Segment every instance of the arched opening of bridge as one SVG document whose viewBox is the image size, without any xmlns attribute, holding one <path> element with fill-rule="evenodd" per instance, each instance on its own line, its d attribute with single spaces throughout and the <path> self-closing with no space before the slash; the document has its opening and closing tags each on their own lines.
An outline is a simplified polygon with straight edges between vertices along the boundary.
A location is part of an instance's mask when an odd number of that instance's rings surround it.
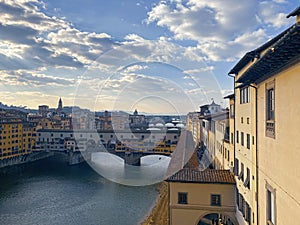
<svg viewBox="0 0 300 225">
<path fill-rule="evenodd" d="M 200 219 L 197 225 L 236 225 L 230 217 L 226 215 L 219 213 L 211 213 L 206 215 Z"/>
</svg>

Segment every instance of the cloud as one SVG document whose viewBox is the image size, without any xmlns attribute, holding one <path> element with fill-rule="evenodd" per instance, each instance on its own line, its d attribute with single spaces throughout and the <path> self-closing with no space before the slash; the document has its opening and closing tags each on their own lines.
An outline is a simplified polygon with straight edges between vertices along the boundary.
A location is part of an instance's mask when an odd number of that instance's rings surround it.
<svg viewBox="0 0 300 225">
<path fill-rule="evenodd" d="M 110 35 L 103 33 L 95 33 L 83 32 L 76 29 L 67 21 L 51 16 L 46 15 L 41 9 L 45 7 L 41 2 L 37 1 L 26 0 L 24 1 L 6 1 L 0 3 L 1 10 L 0 25 L 0 40 L 10 42 L 11 49 L 19 49 L 22 44 L 22 51 L 14 52 L 9 54 L 23 59 L 28 62 L 26 64 L 31 65 L 30 69 L 33 69 L 33 65 L 39 67 L 45 65 L 49 67 L 63 66 L 73 68 L 80 68 L 90 64 L 104 52 L 110 49 L 114 44 Z M 19 63 L 10 63 L 8 68 L 17 67 L 14 69 L 20 69 Z M 0 53 L 4 50 L 3 43 L 0 47 Z"/>
<path fill-rule="evenodd" d="M 50 76 L 45 75 L 37 71 L 19 70 L 16 70 L 12 71 L 1 71 L 0 74 L 0 81 L 6 84 L 13 85 L 17 85 L 36 86 L 52 86 L 50 85 L 61 86 L 72 85 L 75 83 L 73 79 L 62 78 L 58 77 Z"/>
<path fill-rule="evenodd" d="M 258 7 L 259 11 L 258 10 L 258 15 L 263 22 L 264 23 L 276 29 L 278 29 L 282 27 L 287 26 L 292 23 L 294 19 L 292 18 L 287 19 L 286 16 L 289 12 L 282 12 L 282 4 L 286 4 L 287 2 L 279 0 L 276 1 L 263 1 L 259 3 Z"/>
<path fill-rule="evenodd" d="M 265 2 L 242 0 L 234 0 L 226 1 L 225 5 L 223 0 L 208 1 L 196 0 L 190 0 L 186 1 L 178 0 L 176 1 L 168 0 L 166 1 L 161 1 L 148 12 L 147 22 L 156 24 L 169 30 L 174 33 L 174 38 L 178 40 L 192 40 L 197 41 L 197 50 L 201 52 L 208 60 L 217 61 L 230 61 L 235 60 L 247 51 L 254 47 L 261 44 L 269 38 L 268 31 L 269 28 L 282 28 L 291 22 L 284 18 L 287 13 L 282 11 L 284 1 L 263 1 Z M 242 41 L 247 39 L 251 42 Z"/>
<path fill-rule="evenodd" d="M 128 73 L 140 71 L 148 68 L 148 66 L 138 65 L 131 65 L 127 67 L 126 67 L 124 71 L 124 72 Z"/>
</svg>

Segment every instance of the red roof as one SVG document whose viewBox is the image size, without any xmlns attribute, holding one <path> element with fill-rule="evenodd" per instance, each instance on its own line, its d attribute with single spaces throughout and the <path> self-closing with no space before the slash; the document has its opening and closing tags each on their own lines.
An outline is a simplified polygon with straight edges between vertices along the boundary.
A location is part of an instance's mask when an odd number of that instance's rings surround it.
<svg viewBox="0 0 300 225">
<path fill-rule="evenodd" d="M 233 174 L 228 170 L 224 170 L 206 169 L 202 171 L 201 171 L 197 169 L 188 168 L 184 168 L 179 171 L 165 180 L 168 182 L 172 182 L 189 183 L 207 183 L 228 184 L 236 184 L 235 179 Z"/>
</svg>

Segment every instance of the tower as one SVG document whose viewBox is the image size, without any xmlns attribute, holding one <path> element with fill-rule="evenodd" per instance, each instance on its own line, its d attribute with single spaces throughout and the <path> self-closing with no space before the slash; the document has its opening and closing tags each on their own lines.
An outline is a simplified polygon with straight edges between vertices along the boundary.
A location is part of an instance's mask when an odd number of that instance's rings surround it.
<svg viewBox="0 0 300 225">
<path fill-rule="evenodd" d="M 57 111 L 60 112 L 61 112 L 63 108 L 62 103 L 62 101 L 60 97 L 58 104 L 58 106 Z"/>
</svg>

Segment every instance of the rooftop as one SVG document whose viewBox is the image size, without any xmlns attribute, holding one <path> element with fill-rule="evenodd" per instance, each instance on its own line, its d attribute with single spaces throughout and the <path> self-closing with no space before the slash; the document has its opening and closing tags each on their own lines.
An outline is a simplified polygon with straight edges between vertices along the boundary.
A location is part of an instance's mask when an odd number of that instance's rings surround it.
<svg viewBox="0 0 300 225">
<path fill-rule="evenodd" d="M 300 61 L 300 24 L 297 23 L 285 31 L 285 33 L 271 45 L 265 54 L 261 57 L 246 71 L 243 74 L 236 82 L 246 84 L 255 83 L 259 83 L 264 80 L 274 75 L 275 74 L 280 72 L 286 68 Z"/>
<path fill-rule="evenodd" d="M 202 171 L 201 171 L 197 169 L 188 168 L 184 168 L 179 171 L 165 180 L 168 182 L 191 183 L 207 183 L 228 184 L 235 184 L 235 179 L 233 174 L 228 170 L 224 170 L 206 169 Z"/>
</svg>

